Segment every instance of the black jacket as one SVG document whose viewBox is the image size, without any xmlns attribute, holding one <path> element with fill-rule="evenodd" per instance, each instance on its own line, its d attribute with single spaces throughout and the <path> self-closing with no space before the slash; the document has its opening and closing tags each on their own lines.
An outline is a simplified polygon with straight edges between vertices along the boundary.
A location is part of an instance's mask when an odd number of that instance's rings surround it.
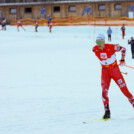
<svg viewBox="0 0 134 134">
<path fill-rule="evenodd" d="M 134 40 L 129 41 L 128 39 L 128 44 L 131 44 L 131 49 L 133 49 L 134 51 Z"/>
</svg>

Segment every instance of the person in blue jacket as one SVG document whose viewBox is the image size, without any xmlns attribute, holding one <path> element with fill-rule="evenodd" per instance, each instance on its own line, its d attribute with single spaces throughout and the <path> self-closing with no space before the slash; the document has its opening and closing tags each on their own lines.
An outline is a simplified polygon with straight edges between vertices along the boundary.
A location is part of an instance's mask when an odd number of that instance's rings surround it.
<svg viewBox="0 0 134 134">
<path fill-rule="evenodd" d="M 108 41 L 112 42 L 111 41 L 111 37 L 112 31 L 110 27 L 109 28 L 107 31 L 108 37 Z"/>
<path fill-rule="evenodd" d="M 51 18 L 49 14 L 47 19 L 48 21 L 48 28 L 51 21 Z"/>
</svg>

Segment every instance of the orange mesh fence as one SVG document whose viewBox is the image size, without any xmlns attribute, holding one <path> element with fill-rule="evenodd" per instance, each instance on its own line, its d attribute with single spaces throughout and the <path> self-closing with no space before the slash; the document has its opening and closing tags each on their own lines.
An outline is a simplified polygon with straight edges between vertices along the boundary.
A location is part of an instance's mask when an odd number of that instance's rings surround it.
<svg viewBox="0 0 134 134">
<path fill-rule="evenodd" d="M 114 18 L 102 17 L 83 17 L 79 16 L 77 17 L 66 17 L 62 18 L 54 17 L 52 19 L 53 25 L 58 26 L 80 25 L 95 25 L 102 26 L 100 25 L 107 26 L 111 25 L 115 26 L 124 24 L 128 26 L 134 26 L 134 18 L 131 19 L 127 17 Z M 23 26 L 24 25 L 35 25 L 35 20 L 33 19 L 23 19 L 21 20 L 20 20 Z M 48 22 L 47 19 L 38 19 L 36 20 L 40 26 L 44 26 L 47 25 Z M 13 19 L 11 19 L 10 24 L 13 25 L 17 25 L 17 20 Z"/>
<path fill-rule="evenodd" d="M 20 19 L 22 25 L 35 25 L 35 23 L 36 23 L 34 19 L 30 19 L 29 18 L 25 19 Z M 37 19 L 39 20 L 35 20 L 40 24 L 38 25 L 43 25 L 47 23 L 47 20 L 43 19 Z M 10 25 L 17 25 L 18 24 L 17 21 L 18 20 L 12 19 L 10 21 Z"/>
</svg>

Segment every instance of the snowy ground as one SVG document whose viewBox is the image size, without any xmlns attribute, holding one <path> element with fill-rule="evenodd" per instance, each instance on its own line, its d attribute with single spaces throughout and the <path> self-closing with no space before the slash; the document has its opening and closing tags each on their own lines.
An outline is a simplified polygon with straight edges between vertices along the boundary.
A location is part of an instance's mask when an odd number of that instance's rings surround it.
<svg viewBox="0 0 134 134">
<path fill-rule="evenodd" d="M 20 30 L 20 32 L 17 32 L 16 27 L 11 27 L 7 26 L 7 31 L 0 31 L 0 134 L 127 134 L 125 133 L 133 134 L 134 129 L 133 125 L 134 121 L 134 110 L 115 83 L 112 80 L 109 93 L 111 113 L 112 119 L 106 122 L 95 121 L 101 119 L 104 113 L 101 97 L 101 88 L 100 84 L 101 72 L 101 67 L 98 60 L 92 51 L 92 48 L 95 44 L 95 38 L 98 33 L 106 33 L 108 27 L 92 27 L 88 26 L 66 27 L 55 27 L 52 29 L 53 33 L 49 33 L 47 27 L 39 27 L 39 32 L 37 33 L 33 32 L 35 27 L 25 27 L 27 31 Z M 131 59 L 131 55 L 130 46 L 128 46 L 127 41 L 134 33 L 134 27 L 126 27 L 127 30 L 125 40 L 121 40 L 121 34 L 120 27 L 112 27 L 113 32 L 112 39 L 112 43 L 118 43 L 127 48 L 126 61 L 127 65 L 134 66 L 134 60 Z M 129 89 L 133 95 L 134 93 L 133 79 L 134 77 L 134 70 L 124 67 L 120 69 L 129 75 L 124 76 Z M 118 60 L 120 60 L 121 53 L 117 53 Z M 83 124 L 86 120 L 88 124 Z"/>
</svg>

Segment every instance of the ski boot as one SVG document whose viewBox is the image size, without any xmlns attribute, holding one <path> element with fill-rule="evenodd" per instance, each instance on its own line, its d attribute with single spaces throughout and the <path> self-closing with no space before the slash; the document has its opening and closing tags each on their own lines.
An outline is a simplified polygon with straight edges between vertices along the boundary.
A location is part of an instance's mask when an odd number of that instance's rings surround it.
<svg viewBox="0 0 134 134">
<path fill-rule="evenodd" d="M 132 105 L 134 109 L 134 98 L 128 101 L 132 104 Z"/>
<path fill-rule="evenodd" d="M 105 113 L 102 119 L 105 120 L 111 119 L 110 118 L 110 110 L 106 110 L 108 111 L 105 111 Z"/>
</svg>

